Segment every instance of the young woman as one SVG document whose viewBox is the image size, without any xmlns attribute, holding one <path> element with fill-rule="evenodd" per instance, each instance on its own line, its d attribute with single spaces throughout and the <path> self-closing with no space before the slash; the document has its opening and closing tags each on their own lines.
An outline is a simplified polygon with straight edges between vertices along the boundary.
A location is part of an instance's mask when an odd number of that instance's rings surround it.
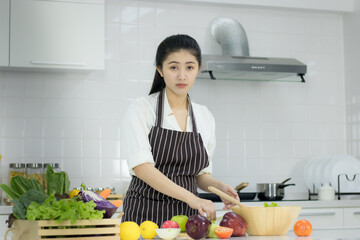
<svg viewBox="0 0 360 240">
<path fill-rule="evenodd" d="M 239 200 L 237 193 L 230 185 L 218 181 L 211 175 L 212 171 L 211 160 L 213 156 L 215 144 L 215 121 L 208 109 L 191 101 L 188 93 L 194 83 L 201 66 L 201 49 L 194 39 L 186 35 L 173 35 L 165 39 L 158 47 L 156 57 L 156 67 L 155 76 L 149 96 L 136 99 L 130 106 L 124 118 L 122 134 L 122 153 L 127 160 L 132 179 L 123 204 L 124 214 L 121 221 L 134 221 L 140 224 L 147 219 L 161 226 L 163 222 L 176 215 L 191 215 L 199 213 L 213 220 L 216 218 L 214 205 L 212 201 L 198 198 L 197 187 L 207 192 L 208 186 L 214 186 Z M 225 210 L 234 205 L 223 199 Z"/>
</svg>

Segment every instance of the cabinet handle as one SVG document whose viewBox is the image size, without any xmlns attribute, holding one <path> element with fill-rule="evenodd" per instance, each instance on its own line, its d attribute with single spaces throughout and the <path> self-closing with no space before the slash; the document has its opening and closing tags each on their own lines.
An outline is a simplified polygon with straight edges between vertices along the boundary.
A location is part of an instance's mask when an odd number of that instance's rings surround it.
<svg viewBox="0 0 360 240">
<path fill-rule="evenodd" d="M 31 64 L 40 65 L 60 65 L 77 66 L 84 66 L 87 64 L 80 62 L 60 62 L 44 61 L 31 61 Z"/>
<path fill-rule="evenodd" d="M 356 211 L 352 213 L 355 215 L 360 215 L 360 211 Z"/>
<path fill-rule="evenodd" d="M 303 216 L 332 216 L 336 214 L 335 212 L 311 212 L 313 213 L 309 212 L 311 213 L 301 213 L 298 215 Z M 359 213 L 360 215 L 360 212 Z"/>
<path fill-rule="evenodd" d="M 38 1 L 55 2 L 64 2 L 73 3 L 90 4 L 97 4 L 101 5 L 102 3 L 98 0 L 86 0 L 88 1 L 82 0 L 32 0 L 34 1 Z"/>
</svg>

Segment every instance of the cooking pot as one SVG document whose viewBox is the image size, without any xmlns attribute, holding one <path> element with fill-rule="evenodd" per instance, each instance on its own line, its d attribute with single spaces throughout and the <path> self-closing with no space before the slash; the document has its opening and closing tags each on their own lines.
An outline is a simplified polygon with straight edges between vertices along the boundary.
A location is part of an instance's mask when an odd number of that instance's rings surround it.
<svg viewBox="0 0 360 240">
<path fill-rule="evenodd" d="M 280 183 L 261 183 L 257 184 L 257 196 L 259 200 L 266 201 L 273 201 L 282 200 L 284 197 L 284 188 L 288 186 L 295 186 L 295 184 L 284 184 L 292 178 L 289 178 Z"/>
</svg>

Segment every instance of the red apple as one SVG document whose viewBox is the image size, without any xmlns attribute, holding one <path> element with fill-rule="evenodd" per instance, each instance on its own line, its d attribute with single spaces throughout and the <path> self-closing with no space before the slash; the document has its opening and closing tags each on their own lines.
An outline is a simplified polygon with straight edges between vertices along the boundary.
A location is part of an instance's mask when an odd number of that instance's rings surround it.
<svg viewBox="0 0 360 240">
<path fill-rule="evenodd" d="M 220 226 L 225 227 L 232 228 L 233 230 L 233 232 L 232 237 L 243 236 L 245 236 L 246 228 L 247 228 L 247 224 L 243 218 L 239 215 L 233 212 L 227 212 L 223 217 L 222 221 L 220 222 Z"/>
<path fill-rule="evenodd" d="M 162 225 L 161 228 L 179 228 L 179 224 L 177 222 L 169 220 L 165 221 Z"/>
<path fill-rule="evenodd" d="M 186 227 L 186 232 L 191 238 L 196 239 L 201 239 L 206 237 L 209 233 L 210 227 L 212 222 L 205 217 L 199 214 L 196 215 L 193 215 L 189 217 L 187 223 L 186 221 L 185 229 Z"/>
</svg>

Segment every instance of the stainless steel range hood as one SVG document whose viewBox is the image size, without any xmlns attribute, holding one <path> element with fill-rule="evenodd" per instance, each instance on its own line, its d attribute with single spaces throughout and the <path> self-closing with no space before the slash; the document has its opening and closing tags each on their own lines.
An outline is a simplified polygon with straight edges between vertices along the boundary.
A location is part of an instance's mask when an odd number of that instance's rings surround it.
<svg viewBox="0 0 360 240">
<path fill-rule="evenodd" d="M 212 36 L 222 47 L 222 55 L 202 55 L 202 67 L 198 76 L 198 78 L 203 78 L 217 80 L 241 80 L 264 81 L 300 81 L 305 82 L 304 75 L 306 74 L 307 68 L 305 64 L 293 58 L 279 58 L 257 57 L 250 57 L 247 37 L 244 29 L 236 20 L 228 18 L 219 17 L 214 20 L 212 24 Z"/>
</svg>

